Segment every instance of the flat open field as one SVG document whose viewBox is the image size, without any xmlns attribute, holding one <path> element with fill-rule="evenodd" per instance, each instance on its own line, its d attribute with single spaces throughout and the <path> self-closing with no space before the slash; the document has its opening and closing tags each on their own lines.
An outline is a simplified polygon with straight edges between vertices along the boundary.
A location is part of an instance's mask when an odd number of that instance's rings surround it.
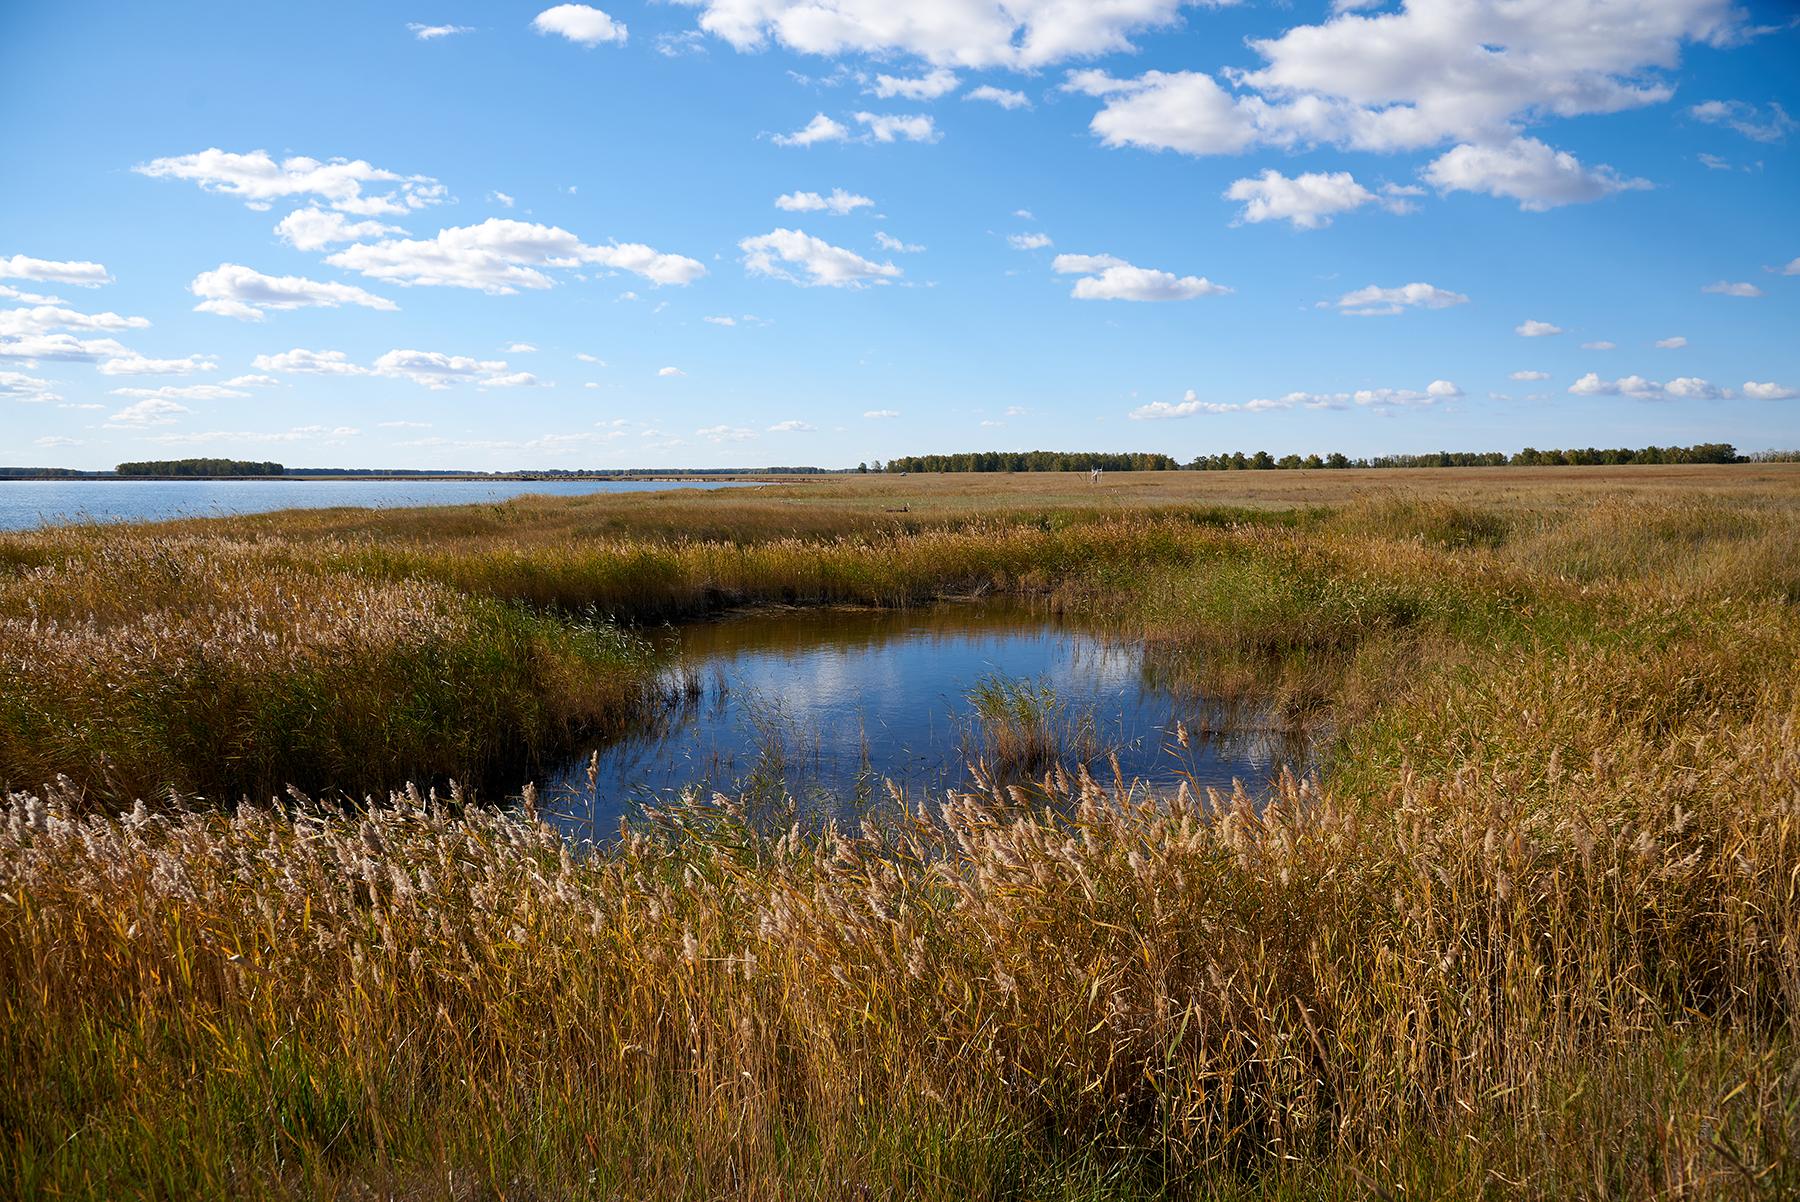
<svg viewBox="0 0 1800 1202">
<path fill-rule="evenodd" d="M 800 477 L 761 489 L 539 499 L 449 509 L 305 512 L 0 537 L 0 1003 L 0 1194 L 23 1197 L 780 1198 L 1761 1198 L 1800 1192 L 1800 465 L 1740 466 L 977 476 Z M 672 806 L 601 849 L 572 849 L 525 806 L 484 806 L 571 747 L 630 728 L 667 701 L 646 627 L 763 606 L 905 606 L 966 595 L 1012 596 L 1133 642 L 1206 697 L 1249 702 L 1318 739 L 1317 770 L 1259 797 L 1190 791 L 1157 799 L 1054 771 L 1027 795 L 1001 779 L 840 830 L 768 828 L 725 798 Z"/>
</svg>

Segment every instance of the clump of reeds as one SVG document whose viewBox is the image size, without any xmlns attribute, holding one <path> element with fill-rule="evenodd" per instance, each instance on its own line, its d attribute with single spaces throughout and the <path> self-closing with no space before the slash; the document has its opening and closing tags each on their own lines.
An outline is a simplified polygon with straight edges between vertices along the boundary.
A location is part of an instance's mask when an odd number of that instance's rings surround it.
<svg viewBox="0 0 1800 1202">
<path fill-rule="evenodd" d="M 1720 741 L 1697 781 L 1682 754 L 1554 766 L 1545 792 L 1503 770 L 1395 778 L 1384 809 L 1341 805 L 1288 776 L 1262 809 L 1243 794 L 1151 800 L 1051 774 L 1049 808 L 1020 808 L 999 781 L 845 831 L 766 833 L 732 802 L 671 804 L 609 848 L 574 855 L 547 826 L 452 799 L 403 794 L 358 814 L 292 800 L 288 809 L 85 815 L 73 795 L 11 796 L 0 818 L 0 971 L 14 986 L 1 1029 L 9 1059 L 7 1192 L 317 1192 L 437 1193 L 454 1185 L 562 1196 L 783 1196 L 831 1180 L 852 1194 L 1041 1192 L 1050 1177 L 1113 1182 L 1120 1192 L 1323 1189 L 1476 1197 L 1527 1180 L 1535 1196 L 1621 1196 L 1752 1196 L 1799 1187 L 1800 1083 L 1790 1070 L 1800 973 L 1800 753 L 1787 718 L 1766 715 Z"/>
<path fill-rule="evenodd" d="M 985 762 L 1002 775 L 1012 776 L 1039 771 L 1059 760 L 1064 749 L 1060 738 L 1064 706 L 1055 689 L 1047 684 L 990 674 L 977 681 L 966 693 L 975 715 L 979 752 Z"/>
</svg>

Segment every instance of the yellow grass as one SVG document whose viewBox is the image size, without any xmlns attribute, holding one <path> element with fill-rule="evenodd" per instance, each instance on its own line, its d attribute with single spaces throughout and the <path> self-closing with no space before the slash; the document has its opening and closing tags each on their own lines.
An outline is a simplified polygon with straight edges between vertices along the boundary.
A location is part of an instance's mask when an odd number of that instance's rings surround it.
<svg viewBox="0 0 1800 1202">
<path fill-rule="evenodd" d="M 0 1193 L 17 1196 L 649 1197 L 1765 1198 L 1800 1192 L 1800 672 L 1800 471 L 1757 468 L 1403 472 L 1302 498 L 1303 480 L 1136 479 L 1101 502 L 1055 479 L 828 481 L 752 495 L 523 502 L 471 511 L 286 515 L 146 531 L 48 533 L 0 538 L 6 800 L 0 833 Z M 602 622 L 768 602 L 899 602 L 979 589 L 1028 593 L 1137 637 L 1198 687 L 1272 703 L 1331 732 L 1321 778 L 1286 782 L 1266 809 L 1239 795 L 1157 800 L 1055 775 L 1042 783 L 1059 804 L 1026 806 L 1002 784 L 821 835 L 755 829 L 727 800 L 677 807 L 596 854 L 576 854 L 527 816 L 402 790 L 382 805 L 95 806 L 129 745 L 175 772 L 203 769 L 203 748 L 157 739 L 141 708 L 108 708 L 64 786 L 20 776 L 17 756 L 43 753 L 31 725 L 122 689 L 174 688 L 199 663 L 246 700 L 304 670 L 365 730 L 416 682 L 407 648 L 491 648 L 500 631 L 528 630 L 542 651 L 525 692 L 564 673 L 620 687 L 642 669 Z M 439 730 L 502 730 L 526 711 L 493 713 L 480 656 L 439 702 Z M 241 740 L 302 767 L 277 725 L 249 725 Z M 619 690 L 606 715 L 646 702 Z"/>
</svg>

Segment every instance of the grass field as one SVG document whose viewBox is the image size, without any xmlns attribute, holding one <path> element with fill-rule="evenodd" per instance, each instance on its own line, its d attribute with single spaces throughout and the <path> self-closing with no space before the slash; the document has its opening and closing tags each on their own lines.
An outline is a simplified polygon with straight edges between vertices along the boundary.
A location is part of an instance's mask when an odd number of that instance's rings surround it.
<svg viewBox="0 0 1800 1202">
<path fill-rule="evenodd" d="M 1277 472 L 801 479 L 756 490 L 541 499 L 441 510 L 315 511 L 110 530 L 87 527 L 0 537 L 0 912 L 0 1194 L 23 1197 L 660 1198 L 1763 1198 L 1800 1189 L 1800 466 Z M 997 785 L 841 833 L 761 831 L 725 802 L 676 807 L 595 856 L 572 855 L 546 827 L 406 782 L 524 780 L 532 763 L 660 704 L 643 625 L 755 605 L 901 604 L 980 593 L 1020 594 L 1142 640 L 1211 695 L 1265 702 L 1330 734 L 1319 779 L 1285 782 L 1267 808 L 1216 794 L 1150 804 L 1088 781 L 1049 781 L 1061 805 L 1029 809 Z M 346 791 L 388 798 L 366 809 L 304 799 Z M 1041 763 L 1042 722 L 1007 735 Z"/>
</svg>

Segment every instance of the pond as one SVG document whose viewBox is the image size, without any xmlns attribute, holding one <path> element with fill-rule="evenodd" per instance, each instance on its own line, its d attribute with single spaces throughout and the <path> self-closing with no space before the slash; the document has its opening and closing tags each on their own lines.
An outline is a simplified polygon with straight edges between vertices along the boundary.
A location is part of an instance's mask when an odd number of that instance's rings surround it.
<svg viewBox="0 0 1800 1202">
<path fill-rule="evenodd" d="M 670 706 L 642 729 L 570 760 L 542 779 L 538 805 L 572 837 L 607 839 L 623 817 L 689 788 L 746 798 L 782 818 L 789 797 L 803 819 L 854 819 L 871 803 L 889 800 L 889 781 L 912 803 L 970 783 L 970 761 L 982 762 L 1009 780 L 1034 781 L 1059 762 L 1072 773 L 1084 762 L 1097 780 L 1111 783 L 1115 755 L 1125 780 L 1172 791 L 1181 782 L 1230 790 L 1235 779 L 1261 790 L 1284 763 L 1305 766 L 1296 740 L 1259 714 L 1234 713 L 1222 738 L 1222 708 L 1180 686 L 1179 674 L 1135 643 L 1077 627 L 1044 612 L 1015 604 L 950 603 L 905 610 L 828 609 L 763 612 L 678 628 L 661 635 L 672 657 Z"/>
</svg>

